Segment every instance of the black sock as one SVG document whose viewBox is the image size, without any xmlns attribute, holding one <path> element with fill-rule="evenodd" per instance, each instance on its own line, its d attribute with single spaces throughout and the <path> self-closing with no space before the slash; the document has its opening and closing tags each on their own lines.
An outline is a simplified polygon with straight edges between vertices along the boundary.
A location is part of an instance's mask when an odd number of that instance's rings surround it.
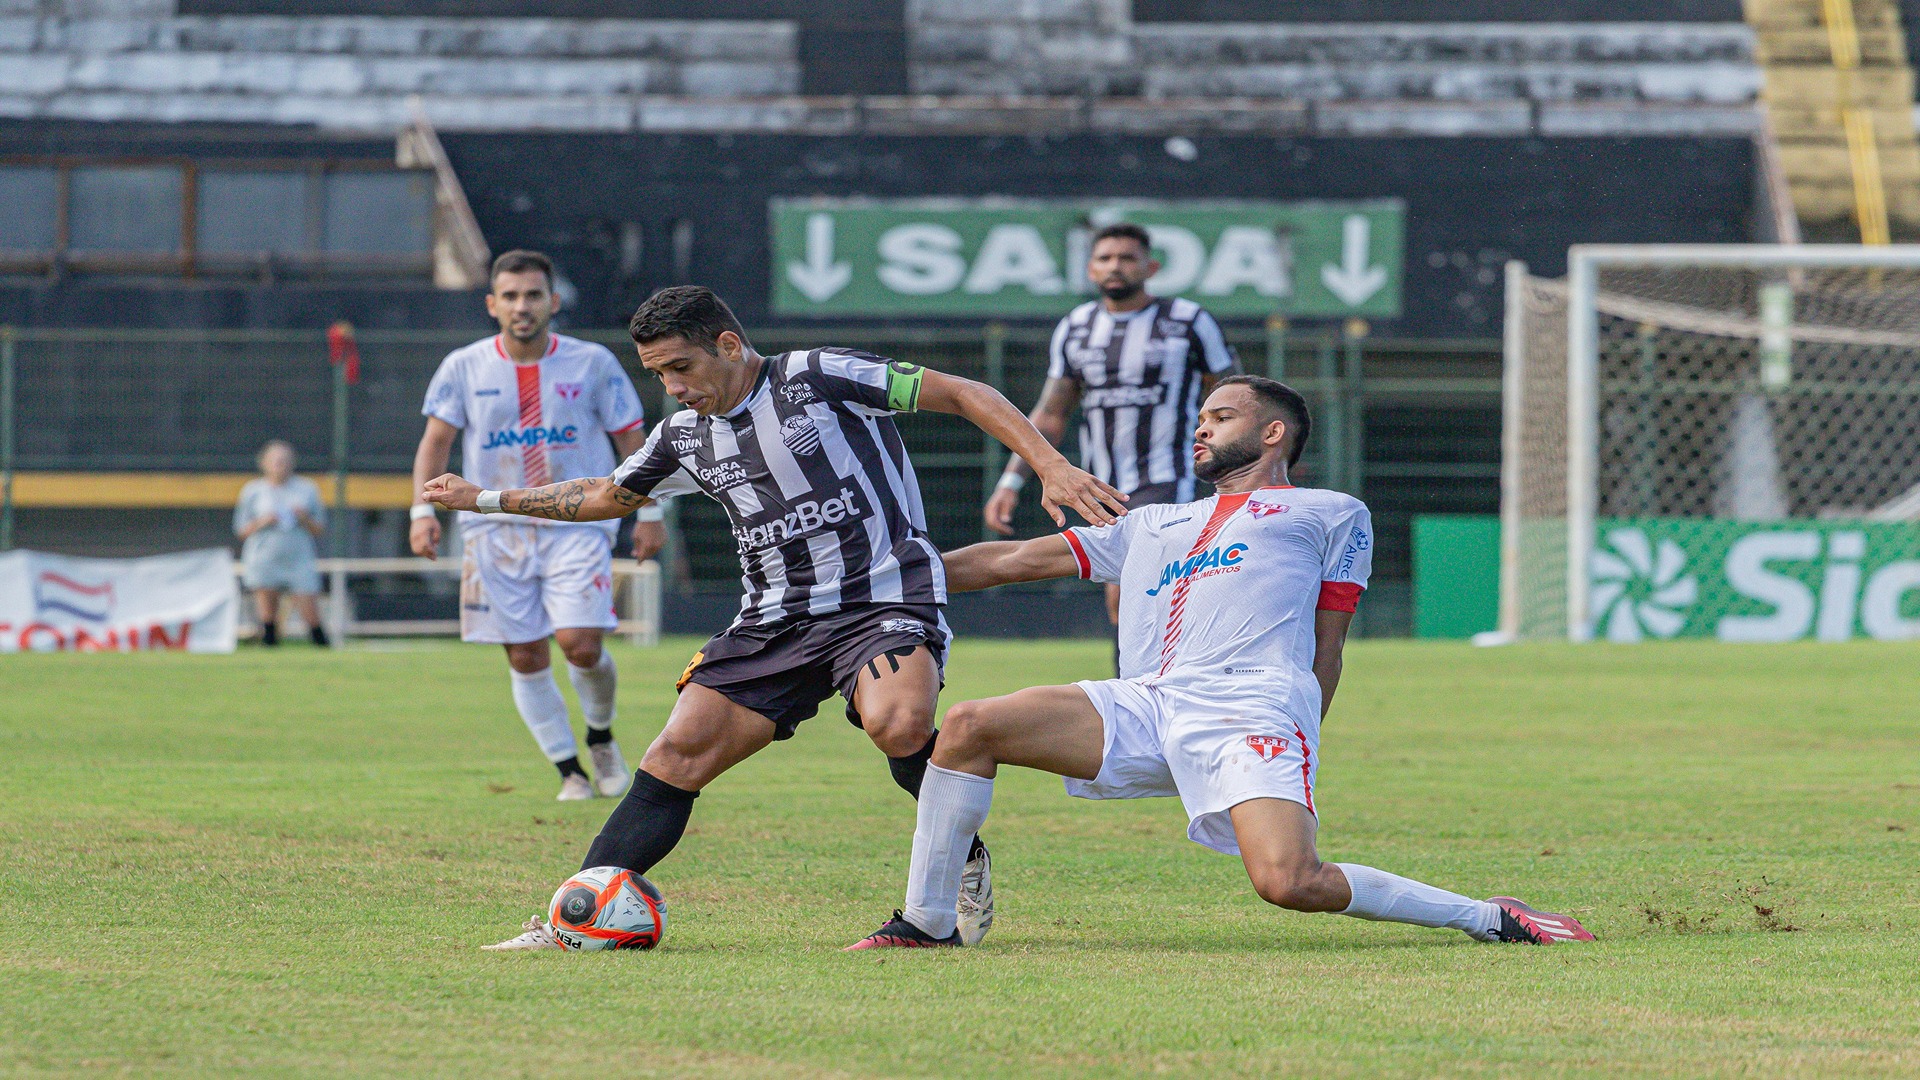
<svg viewBox="0 0 1920 1080">
<path fill-rule="evenodd" d="M 584 779 L 586 774 L 577 757 L 577 755 L 554 763 L 560 775 L 564 779 L 570 776 L 578 775 Z"/>
<path fill-rule="evenodd" d="M 277 622 L 269 621 L 261 623 L 261 644 L 268 646 L 276 646 L 279 640 Z"/>
<path fill-rule="evenodd" d="M 329 646 L 329 640 L 325 630 L 320 626 L 316 625 L 309 628 L 310 640 L 316 646 L 325 648 Z"/>
<path fill-rule="evenodd" d="M 895 783 L 917 800 L 927 767 L 938 737 L 937 729 L 923 747 L 914 753 L 904 757 L 888 757 L 888 766 Z"/>
<path fill-rule="evenodd" d="M 614 738 L 610 726 L 606 728 L 595 728 L 588 725 L 585 742 L 589 747 L 613 742 Z"/>
<path fill-rule="evenodd" d="M 582 870 L 599 866 L 620 866 L 642 875 L 671 852 L 682 837 L 698 792 L 681 789 L 662 781 L 643 770 L 636 770 L 629 790 L 610 816 L 591 845 L 582 865 Z"/>
</svg>

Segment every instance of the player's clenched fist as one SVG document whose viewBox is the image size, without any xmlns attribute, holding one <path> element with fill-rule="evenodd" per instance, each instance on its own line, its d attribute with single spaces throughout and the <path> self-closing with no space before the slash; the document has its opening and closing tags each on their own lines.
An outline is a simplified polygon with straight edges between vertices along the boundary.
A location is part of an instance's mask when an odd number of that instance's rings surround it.
<svg viewBox="0 0 1920 1080">
<path fill-rule="evenodd" d="M 1057 525 L 1063 526 L 1067 523 L 1060 507 L 1071 507 L 1092 525 L 1099 526 L 1111 524 L 1126 513 L 1127 496 L 1082 469 L 1069 465 L 1063 465 L 1042 476 L 1043 486 L 1042 505 Z"/>
<path fill-rule="evenodd" d="M 454 474 L 446 473 L 427 482 L 423 490 L 424 501 L 436 504 L 446 509 L 471 511 L 476 509 L 476 499 L 482 488 Z"/>
<path fill-rule="evenodd" d="M 428 515 L 411 521 L 409 532 L 409 546 L 414 555 L 433 560 L 437 559 L 437 552 L 442 536 L 441 526 L 436 516 Z"/>
</svg>

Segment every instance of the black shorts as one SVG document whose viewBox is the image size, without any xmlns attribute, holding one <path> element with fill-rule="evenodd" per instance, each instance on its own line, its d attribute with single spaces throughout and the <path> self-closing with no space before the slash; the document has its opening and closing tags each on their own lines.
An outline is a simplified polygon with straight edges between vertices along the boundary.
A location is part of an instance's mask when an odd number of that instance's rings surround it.
<svg viewBox="0 0 1920 1080">
<path fill-rule="evenodd" d="M 1149 505 L 1186 502 L 1194 501 L 1191 494 L 1185 500 L 1178 497 L 1181 484 L 1177 482 L 1144 484 L 1127 493 L 1129 497 L 1127 505 L 1130 510 Z M 1194 482 L 1190 480 L 1186 485 L 1191 490 Z"/>
<path fill-rule="evenodd" d="M 946 647 L 950 636 L 937 604 L 873 604 L 765 625 L 734 626 L 714 637 L 693 658 L 678 684 L 682 690 L 689 681 L 711 688 L 739 706 L 761 714 L 776 725 L 775 739 L 790 739 L 799 723 L 813 716 L 822 702 L 838 691 L 847 701 L 847 720 L 861 726 L 851 700 L 860 670 L 889 651 L 926 644 L 943 673 Z"/>
</svg>

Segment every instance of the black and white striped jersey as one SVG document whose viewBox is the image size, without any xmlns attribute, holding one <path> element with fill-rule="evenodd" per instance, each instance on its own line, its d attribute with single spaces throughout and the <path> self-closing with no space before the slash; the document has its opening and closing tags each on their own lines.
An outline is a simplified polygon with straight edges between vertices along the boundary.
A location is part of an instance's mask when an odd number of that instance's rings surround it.
<svg viewBox="0 0 1920 1080">
<path fill-rule="evenodd" d="M 945 604 L 944 564 L 929 538 L 917 478 L 891 415 L 915 410 L 924 368 L 853 350 L 822 349 L 765 358 L 755 386 L 744 401 L 726 415 L 705 417 L 686 409 L 658 424 L 644 446 L 614 470 L 613 479 L 634 492 L 658 499 L 701 490 L 720 503 L 729 517 L 743 569 L 744 596 L 736 627 L 829 613 L 867 603 Z"/>
<path fill-rule="evenodd" d="M 1049 378 L 1074 380 L 1082 386 L 1080 444 L 1083 468 L 1127 494 L 1148 485 L 1175 484 L 1178 502 L 1191 501 L 1195 492 L 1190 451 L 1200 403 L 1202 373 L 1226 374 L 1237 362 L 1216 320 L 1193 300 L 1157 299 L 1136 312 L 1112 314 L 1097 299 L 1078 306 L 1058 324 L 1050 344 Z"/>
</svg>

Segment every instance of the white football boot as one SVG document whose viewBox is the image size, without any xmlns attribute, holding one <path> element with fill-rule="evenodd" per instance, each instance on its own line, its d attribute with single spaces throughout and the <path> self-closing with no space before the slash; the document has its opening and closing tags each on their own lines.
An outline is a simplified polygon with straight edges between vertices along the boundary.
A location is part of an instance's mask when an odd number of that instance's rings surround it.
<svg viewBox="0 0 1920 1080">
<path fill-rule="evenodd" d="M 528 919 L 524 925 L 525 932 L 511 939 L 495 944 L 481 947 L 483 951 L 513 951 L 565 949 L 543 918 L 537 915 Z"/>
<path fill-rule="evenodd" d="M 957 901 L 958 920 L 957 930 L 964 945 L 970 947 L 979 944 L 991 927 L 994 919 L 994 900 L 990 856 L 984 844 L 976 837 L 970 858 L 964 866 L 960 891 Z"/>
<path fill-rule="evenodd" d="M 589 800 L 594 797 L 593 787 L 587 778 L 583 775 L 575 773 L 566 776 L 556 797 L 556 801 L 580 801 Z"/>
<path fill-rule="evenodd" d="M 603 797 L 618 797 L 624 794 L 631 780 L 631 775 L 616 740 L 589 746 L 594 775 L 594 789 Z"/>
</svg>

